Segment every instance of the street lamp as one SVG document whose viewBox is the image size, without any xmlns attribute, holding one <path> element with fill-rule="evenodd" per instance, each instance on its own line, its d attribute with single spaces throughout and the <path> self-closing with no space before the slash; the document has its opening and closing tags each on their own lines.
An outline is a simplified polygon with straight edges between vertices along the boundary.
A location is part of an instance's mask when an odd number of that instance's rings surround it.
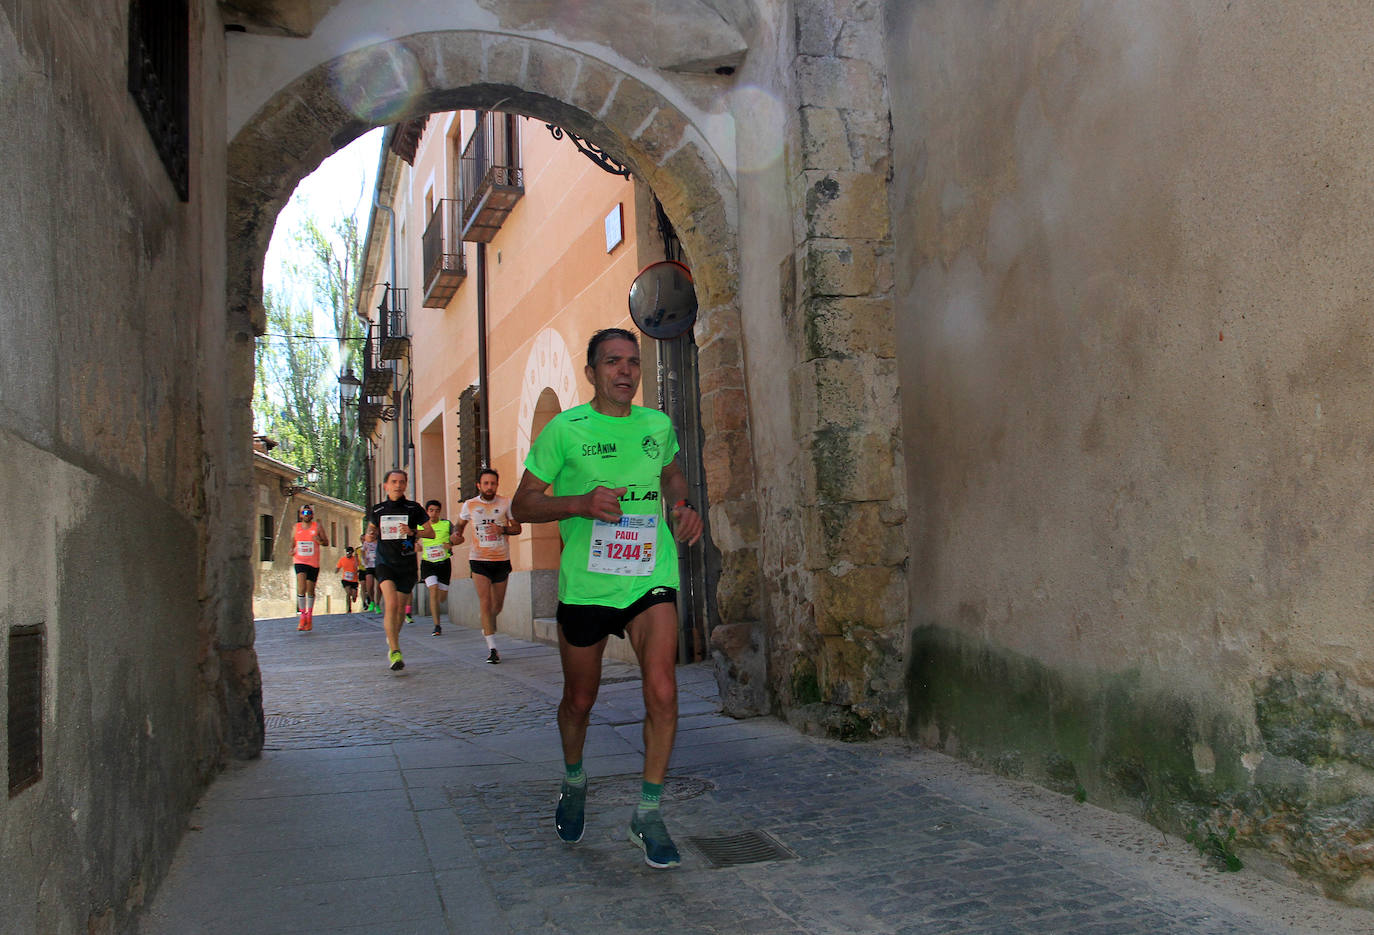
<svg viewBox="0 0 1374 935">
<path fill-rule="evenodd" d="M 362 384 L 361 380 L 354 374 L 350 367 L 339 379 L 340 391 L 345 401 L 350 403 L 356 401 L 359 396 Z"/>
<path fill-rule="evenodd" d="M 287 497 L 292 497 L 308 489 L 320 480 L 320 473 L 313 463 L 307 470 L 303 476 L 298 476 L 296 484 L 281 483 L 281 493 Z"/>
</svg>

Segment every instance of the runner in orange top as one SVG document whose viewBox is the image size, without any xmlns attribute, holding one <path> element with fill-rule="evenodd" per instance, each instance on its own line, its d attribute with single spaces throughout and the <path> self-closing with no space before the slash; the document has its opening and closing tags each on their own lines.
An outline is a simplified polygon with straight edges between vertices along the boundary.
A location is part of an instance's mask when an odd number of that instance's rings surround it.
<svg viewBox="0 0 1374 935">
<path fill-rule="evenodd" d="M 314 519 L 313 507 L 307 504 L 301 507 L 298 520 L 293 531 L 292 552 L 297 581 L 297 601 L 300 618 L 297 630 L 308 631 L 312 629 L 316 587 L 320 566 L 320 549 L 329 545 L 328 540 L 321 526 Z"/>
<path fill-rule="evenodd" d="M 336 567 L 340 572 L 343 587 L 346 599 L 346 612 L 351 613 L 352 604 L 357 595 L 360 572 L 360 564 L 353 546 L 346 546 L 346 554 L 336 562 Z"/>
</svg>

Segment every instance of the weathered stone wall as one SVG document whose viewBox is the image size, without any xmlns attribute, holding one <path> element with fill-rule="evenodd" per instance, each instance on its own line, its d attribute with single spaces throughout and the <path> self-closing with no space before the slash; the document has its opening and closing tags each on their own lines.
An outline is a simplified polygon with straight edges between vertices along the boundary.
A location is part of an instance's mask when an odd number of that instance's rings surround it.
<svg viewBox="0 0 1374 935">
<path fill-rule="evenodd" d="M 1374 392 L 1369 286 L 1374 190 L 1366 164 L 1374 137 L 1367 58 L 1374 27 L 1358 2 L 1085 4 L 1009 0 L 977 4 L 888 2 L 898 347 L 911 498 L 911 734 L 988 765 L 1140 812 L 1170 829 L 1237 827 L 1239 847 L 1264 848 L 1344 897 L 1371 905 L 1374 655 L 1368 635 L 1374 519 L 1366 501 L 1374 480 L 1369 431 Z"/>
<path fill-rule="evenodd" d="M 10 539 L 0 554 L 0 629 L 40 624 L 44 627 L 42 779 L 14 796 L 0 797 L 0 923 L 5 932 L 123 932 L 167 865 L 198 791 L 222 760 L 222 720 L 214 621 L 219 611 L 203 544 L 209 528 L 222 538 L 242 533 L 218 523 L 205 413 L 222 397 L 222 356 L 205 347 L 206 329 L 224 335 L 222 261 L 223 244 L 222 165 L 212 154 L 223 149 L 220 27 L 214 3 L 193 3 L 191 202 L 179 201 L 126 87 L 127 3 L 8 0 L 0 4 L 0 160 L 7 168 L 6 208 L 0 216 L 0 456 L 0 488 L 9 504 Z M 8 652 L 0 647 L 0 682 L 7 691 L 12 673 Z"/>
<path fill-rule="evenodd" d="M 901 731 L 905 714 L 903 650 L 907 613 L 904 468 L 899 418 L 892 304 L 892 258 L 886 189 L 890 169 L 887 85 L 882 69 L 881 8 L 860 2 L 800 2 L 784 7 L 776 56 L 786 73 L 776 85 L 784 91 L 788 146 L 782 163 L 792 242 L 778 264 L 773 286 L 781 300 L 775 342 L 759 341 L 751 348 L 751 366 L 767 353 L 788 392 L 789 424 L 776 426 L 776 442 L 761 434 L 761 455 L 773 462 L 760 484 L 771 539 L 765 568 L 775 620 L 769 635 L 770 683 L 778 705 L 797 725 L 855 738 Z M 755 407 L 777 407 L 767 380 L 759 379 Z M 759 197 L 742 183 L 742 198 Z"/>
</svg>

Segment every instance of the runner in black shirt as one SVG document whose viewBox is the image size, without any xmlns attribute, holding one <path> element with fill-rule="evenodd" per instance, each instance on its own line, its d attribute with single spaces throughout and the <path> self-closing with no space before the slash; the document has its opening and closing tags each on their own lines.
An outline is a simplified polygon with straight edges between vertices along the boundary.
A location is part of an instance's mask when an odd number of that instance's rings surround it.
<svg viewBox="0 0 1374 935">
<path fill-rule="evenodd" d="M 434 533 L 426 510 L 418 502 L 405 498 L 409 477 L 405 471 L 394 469 L 387 473 L 383 483 L 387 498 L 369 509 L 369 521 L 376 524 L 380 534 L 374 575 L 384 597 L 384 626 L 389 652 L 388 656 L 391 670 L 403 670 L 404 664 L 399 647 L 399 633 L 402 627 L 404 610 L 417 581 L 416 541 L 418 536 L 432 538 Z"/>
</svg>

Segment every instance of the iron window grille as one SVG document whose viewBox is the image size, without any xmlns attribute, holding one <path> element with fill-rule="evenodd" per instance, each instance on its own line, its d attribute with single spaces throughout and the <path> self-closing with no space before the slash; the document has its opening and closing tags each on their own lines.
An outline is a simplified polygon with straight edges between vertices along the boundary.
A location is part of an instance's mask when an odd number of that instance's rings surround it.
<svg viewBox="0 0 1374 935">
<path fill-rule="evenodd" d="M 181 201 L 189 201 L 189 12 L 187 0 L 130 0 L 129 16 L 128 88 L 146 124 L 157 152 Z"/>
</svg>

